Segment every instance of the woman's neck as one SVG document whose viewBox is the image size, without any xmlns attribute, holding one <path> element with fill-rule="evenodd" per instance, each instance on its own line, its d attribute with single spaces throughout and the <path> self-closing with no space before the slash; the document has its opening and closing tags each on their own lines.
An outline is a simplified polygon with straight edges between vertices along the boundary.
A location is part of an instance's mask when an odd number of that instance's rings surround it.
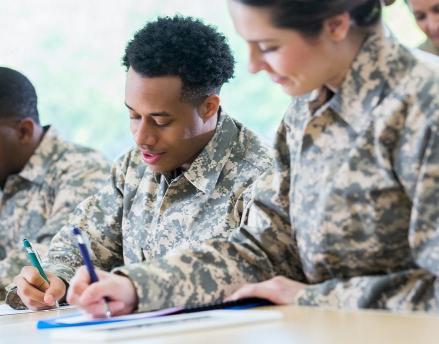
<svg viewBox="0 0 439 344">
<path fill-rule="evenodd" d="M 334 52 L 336 61 L 335 64 L 336 67 L 334 76 L 324 85 L 333 92 L 336 92 L 343 82 L 351 67 L 354 60 L 358 54 L 368 34 L 365 30 L 352 27 L 347 38 L 341 45 L 337 47 L 337 51 Z"/>
</svg>

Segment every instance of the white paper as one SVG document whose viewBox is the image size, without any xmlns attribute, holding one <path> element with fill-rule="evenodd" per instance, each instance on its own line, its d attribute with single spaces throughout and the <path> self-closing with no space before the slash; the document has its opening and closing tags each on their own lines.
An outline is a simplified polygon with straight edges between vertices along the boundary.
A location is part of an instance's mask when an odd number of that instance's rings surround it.
<svg viewBox="0 0 439 344">
<path fill-rule="evenodd" d="M 60 316 L 54 321 L 58 324 L 67 324 L 65 325 L 77 324 L 79 325 L 85 322 L 94 322 L 98 324 L 105 323 L 110 323 L 122 320 L 124 321 L 141 319 L 162 316 L 174 313 L 174 312 L 182 309 L 182 307 L 174 307 L 161 310 L 148 312 L 128 314 L 129 315 L 115 316 L 108 319 L 106 318 L 93 318 L 88 314 L 81 312 L 76 314 L 72 314 L 65 316 Z"/>
<path fill-rule="evenodd" d="M 0 304 L 0 316 L 9 315 L 21 314 L 26 313 L 32 313 L 37 312 L 39 311 L 28 310 L 30 309 L 22 310 L 16 310 L 10 307 L 9 305 L 5 304 Z M 73 306 L 63 306 L 63 307 L 46 310 L 44 310 L 45 312 L 50 311 L 61 309 L 64 309 L 73 308 Z"/>
<path fill-rule="evenodd" d="M 212 328 L 235 326 L 257 322 L 263 322 L 265 323 L 282 319 L 282 313 L 277 311 L 267 310 L 255 310 L 251 311 L 245 310 L 215 310 L 196 313 L 180 314 L 154 318 L 137 319 L 125 322 L 108 323 L 99 325 L 70 328 L 61 328 L 50 331 L 51 337 L 59 340 L 79 342 L 82 338 L 87 341 L 115 341 L 123 339 L 139 337 L 148 337 L 166 334 L 171 334 L 204 330 Z"/>
<path fill-rule="evenodd" d="M 34 311 L 30 310 L 16 310 L 10 307 L 9 305 L 5 304 L 1 304 L 0 307 L 0 316 L 5 315 L 10 315 L 24 313 L 30 313 Z"/>
</svg>

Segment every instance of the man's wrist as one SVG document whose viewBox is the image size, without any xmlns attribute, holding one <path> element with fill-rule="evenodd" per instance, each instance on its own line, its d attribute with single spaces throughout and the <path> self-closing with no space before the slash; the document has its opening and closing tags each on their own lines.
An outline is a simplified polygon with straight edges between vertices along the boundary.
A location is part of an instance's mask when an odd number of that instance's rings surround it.
<svg viewBox="0 0 439 344">
<path fill-rule="evenodd" d="M 131 278 L 127 275 L 120 271 L 114 271 L 113 274 L 117 275 L 126 279 L 126 283 L 131 295 L 129 299 L 133 300 L 131 313 L 137 311 L 139 302 L 137 291 L 135 284 Z"/>
</svg>

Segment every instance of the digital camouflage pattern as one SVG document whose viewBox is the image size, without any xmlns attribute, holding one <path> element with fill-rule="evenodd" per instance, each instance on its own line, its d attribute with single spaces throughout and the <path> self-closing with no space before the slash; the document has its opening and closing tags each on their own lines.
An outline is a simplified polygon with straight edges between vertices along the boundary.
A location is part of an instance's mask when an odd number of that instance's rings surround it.
<svg viewBox="0 0 439 344">
<path fill-rule="evenodd" d="M 138 149 L 132 149 L 113 166 L 111 182 L 99 193 L 80 203 L 70 224 L 64 227 L 53 240 L 44 265 L 46 270 L 50 271 L 67 281 L 72 278 L 77 268 L 83 264 L 75 239 L 71 235 L 72 225 L 79 226 L 89 238 L 92 250 L 91 254 L 94 265 L 107 271 L 122 265 L 133 264 L 151 260 L 164 255 L 174 248 L 190 248 L 198 246 L 200 242 L 213 238 L 223 238 L 228 236 L 233 229 L 239 226 L 245 202 L 244 192 L 258 176 L 272 166 L 272 152 L 250 131 L 222 112 L 214 136 L 186 171 L 173 180 L 168 176 L 152 173 L 144 162 Z M 14 305 L 18 300 L 11 296 L 8 301 Z"/>
<path fill-rule="evenodd" d="M 69 143 L 61 139 L 53 128 L 44 127 L 45 134 L 41 142 L 23 169 L 19 174 L 9 176 L 4 187 L 0 192 L 0 300 L 5 298 L 5 288 L 20 271 L 24 265 L 30 265 L 22 246 L 23 238 L 29 239 L 41 255 L 46 253 L 51 238 L 67 223 L 69 217 L 76 205 L 99 189 L 109 177 L 110 165 L 101 155 L 91 149 Z"/>
<path fill-rule="evenodd" d="M 139 299 L 138 310 L 144 310 L 186 304 L 199 304 L 222 299 L 247 282 L 257 282 L 281 275 L 310 285 L 297 295 L 296 303 L 301 305 L 332 306 L 343 308 L 378 308 L 396 310 L 414 310 L 437 311 L 439 295 L 439 208 L 439 98 L 438 71 L 424 66 L 408 50 L 378 28 L 366 40 L 338 92 L 332 95 L 325 89 L 294 99 L 277 133 L 275 167 L 255 183 L 253 190 L 253 201 L 246 221 L 226 240 L 212 240 L 191 250 L 177 250 L 155 262 L 128 264 L 113 271 L 129 275 L 135 285 Z"/>
</svg>

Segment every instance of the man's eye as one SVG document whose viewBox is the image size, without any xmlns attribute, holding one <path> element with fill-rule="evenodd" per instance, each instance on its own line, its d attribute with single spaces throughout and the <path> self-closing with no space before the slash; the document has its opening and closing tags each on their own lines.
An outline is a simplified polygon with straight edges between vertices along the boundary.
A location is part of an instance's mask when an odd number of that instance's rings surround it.
<svg viewBox="0 0 439 344">
<path fill-rule="evenodd" d="M 260 52 L 263 54 L 269 53 L 278 50 L 278 47 L 274 46 L 275 47 L 259 47 Z"/>
</svg>

